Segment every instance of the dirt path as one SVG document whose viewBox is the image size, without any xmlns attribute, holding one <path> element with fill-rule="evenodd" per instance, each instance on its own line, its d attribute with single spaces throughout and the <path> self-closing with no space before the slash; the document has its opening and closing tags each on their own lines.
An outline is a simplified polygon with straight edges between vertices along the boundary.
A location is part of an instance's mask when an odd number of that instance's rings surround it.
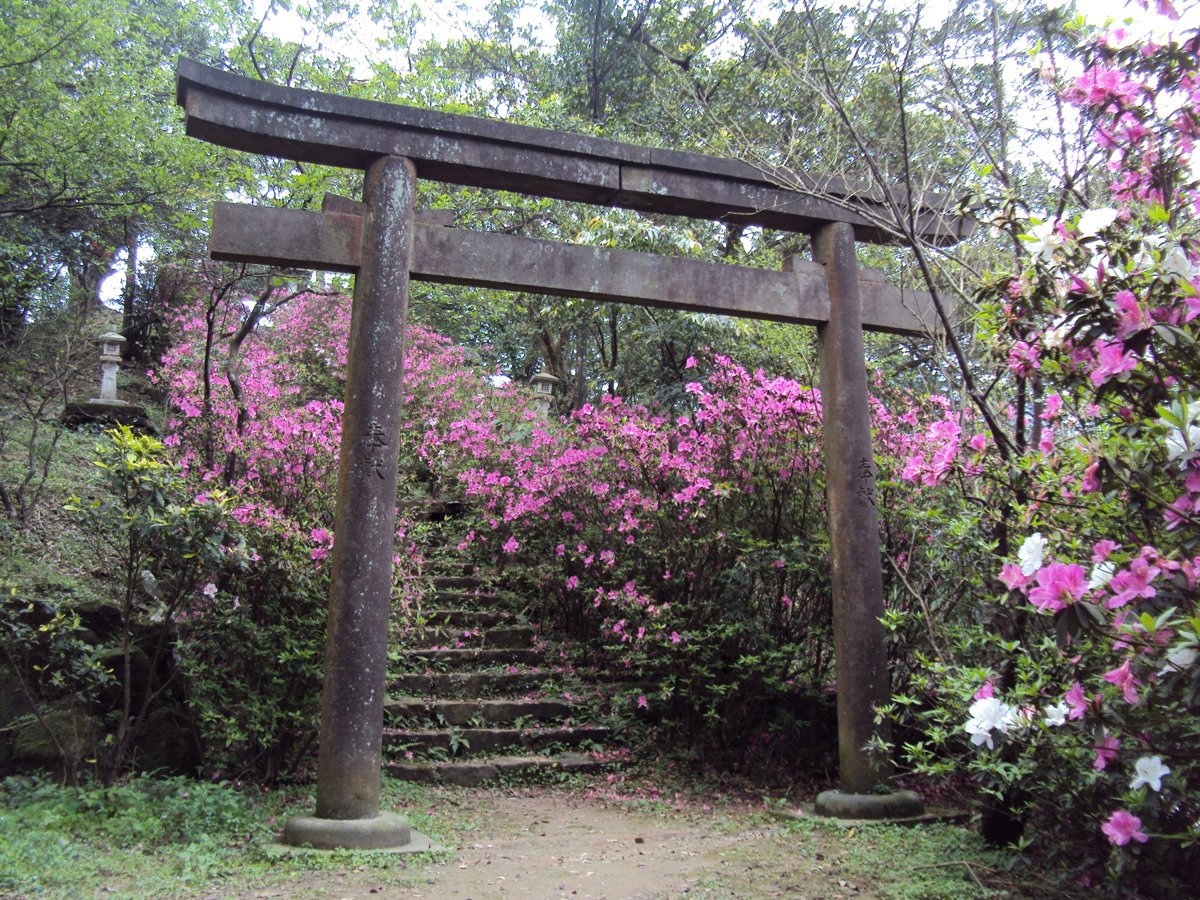
<svg viewBox="0 0 1200 900">
<path fill-rule="evenodd" d="M 850 880 L 838 860 L 839 835 L 817 830 L 801 834 L 744 803 L 714 801 L 712 806 L 695 800 L 658 803 L 652 812 L 639 811 L 580 792 L 528 788 L 520 792 L 478 791 L 459 801 L 466 826 L 458 835 L 451 860 L 419 866 L 401 862 L 389 870 L 359 869 L 314 873 L 294 883 L 242 894 L 248 898 L 321 896 L 349 900 L 381 898 L 435 898 L 439 900 L 485 900 L 510 897 L 579 900 L 646 900 L 653 898 L 794 898 L 879 897 L 870 885 Z"/>
<path fill-rule="evenodd" d="M 729 856 L 749 838 L 763 840 L 763 834 L 747 835 L 727 827 L 716 828 L 717 822 L 690 821 L 682 815 L 663 818 L 601 806 L 595 801 L 549 795 L 537 797 L 497 797 L 487 818 L 492 824 L 464 845 L 457 861 L 429 872 L 435 881 L 428 889 L 413 888 L 408 895 L 462 900 L 492 897 L 597 898 L 653 898 L 676 895 L 716 885 L 738 872 Z M 777 890 L 761 896 L 779 896 Z"/>
</svg>

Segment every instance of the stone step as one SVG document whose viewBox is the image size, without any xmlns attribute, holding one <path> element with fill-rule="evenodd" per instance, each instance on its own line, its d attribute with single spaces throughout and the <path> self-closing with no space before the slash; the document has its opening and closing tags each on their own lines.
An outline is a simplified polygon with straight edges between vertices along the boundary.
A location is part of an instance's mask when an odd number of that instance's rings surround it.
<svg viewBox="0 0 1200 900">
<path fill-rule="evenodd" d="M 451 627 L 480 627 L 485 628 L 516 624 L 516 617 L 510 612 L 491 610 L 453 609 L 433 609 L 423 613 L 423 619 L 426 626 Z"/>
<path fill-rule="evenodd" d="M 542 652 L 531 648 L 454 648 L 452 649 L 418 649 L 401 651 L 399 655 L 402 660 L 406 660 L 408 670 L 424 666 L 443 666 L 448 668 L 483 667 L 511 664 L 520 664 L 533 665 L 541 661 Z"/>
<path fill-rule="evenodd" d="M 423 504 L 420 517 L 426 521 L 437 522 L 460 517 L 470 508 L 464 501 L 456 500 L 432 500 Z"/>
<path fill-rule="evenodd" d="M 608 726 L 561 726 L 544 728 L 465 728 L 453 730 L 429 730 L 384 728 L 383 739 L 385 751 L 411 750 L 416 755 L 438 750 L 452 754 L 455 741 L 460 742 L 459 753 L 463 755 L 485 754 L 518 747 L 537 752 L 555 744 L 575 745 L 588 741 L 602 741 L 612 733 Z"/>
<path fill-rule="evenodd" d="M 464 591 L 468 592 L 476 590 L 482 587 L 484 583 L 482 579 L 473 575 L 453 575 L 449 576 L 436 576 L 431 579 L 436 590 L 457 591 Z"/>
<path fill-rule="evenodd" d="M 575 705 L 563 700 L 485 699 L 463 700 L 439 700 L 413 696 L 390 698 L 385 702 L 385 718 L 389 721 L 402 717 L 436 720 L 450 726 L 462 726 L 474 721 L 497 725 L 512 723 L 523 718 L 543 722 L 567 717 L 579 711 Z"/>
<path fill-rule="evenodd" d="M 588 773 L 601 770 L 605 764 L 600 760 L 586 754 L 564 753 L 556 756 L 500 756 L 475 760 L 426 762 L 387 762 L 384 769 L 392 776 L 404 781 L 455 785 L 469 787 L 491 782 L 504 777 L 525 776 L 545 772 Z"/>
<path fill-rule="evenodd" d="M 432 628 L 414 629 L 398 634 L 398 640 L 409 647 L 430 649 L 435 648 L 451 649 L 476 648 L 509 649 L 529 648 L 536 634 L 531 626 L 510 626 L 484 629 L 471 628 L 465 629 Z"/>
<path fill-rule="evenodd" d="M 434 602 L 445 606 L 489 609 L 493 608 L 500 602 L 497 593 L 481 588 L 471 590 L 457 590 L 437 589 L 428 597 Z"/>
<path fill-rule="evenodd" d="M 540 689 L 546 683 L 556 676 L 548 670 L 534 670 L 492 673 L 482 672 L 454 672 L 398 675 L 389 679 L 389 689 L 400 695 L 475 698 L 491 695 L 509 695 L 526 693 Z"/>
</svg>

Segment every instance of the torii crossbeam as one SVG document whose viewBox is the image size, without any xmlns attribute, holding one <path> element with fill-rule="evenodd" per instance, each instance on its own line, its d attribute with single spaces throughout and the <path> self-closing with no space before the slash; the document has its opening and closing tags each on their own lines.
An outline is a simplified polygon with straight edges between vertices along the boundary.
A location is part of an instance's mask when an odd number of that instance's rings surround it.
<svg viewBox="0 0 1200 900">
<path fill-rule="evenodd" d="M 177 90 L 190 134 L 238 150 L 366 170 L 363 202 L 329 196 L 321 213 L 220 203 L 214 210 L 210 253 L 217 258 L 356 273 L 337 500 L 315 815 L 289 820 L 285 840 L 320 847 L 382 848 L 408 845 L 411 833 L 402 818 L 380 813 L 382 734 L 400 418 L 403 333 L 410 278 L 768 319 L 819 327 L 831 546 L 841 791 L 824 794 L 828 814 L 876 817 L 920 811 L 916 795 L 871 801 L 891 777 L 890 761 L 870 749 L 889 734 L 874 712 L 890 699 L 883 631 L 882 577 L 862 330 L 928 335 L 938 327 L 930 295 L 890 287 L 879 274 L 856 266 L 855 241 L 893 242 L 886 209 L 892 202 L 908 208 L 922 238 L 947 245 L 970 233 L 970 223 L 950 214 L 940 198 L 885 197 L 842 180 L 759 170 L 743 163 L 402 106 L 298 90 L 247 79 L 181 59 Z M 816 261 L 793 260 L 780 272 L 446 228 L 413 210 L 417 177 L 659 213 L 683 215 L 809 233 Z"/>
</svg>

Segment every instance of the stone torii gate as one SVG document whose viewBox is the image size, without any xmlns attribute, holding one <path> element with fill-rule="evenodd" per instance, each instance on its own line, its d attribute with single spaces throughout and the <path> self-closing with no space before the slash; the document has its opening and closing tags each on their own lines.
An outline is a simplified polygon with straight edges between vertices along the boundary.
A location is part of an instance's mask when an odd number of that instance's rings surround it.
<svg viewBox="0 0 1200 900">
<path fill-rule="evenodd" d="M 366 171 L 363 201 L 327 196 L 322 213 L 221 203 L 214 208 L 210 253 L 215 258 L 355 273 L 355 282 L 337 498 L 315 813 L 288 821 L 285 841 L 322 848 L 401 849 L 412 841 L 405 819 L 380 811 L 382 739 L 405 324 L 410 279 L 587 298 L 812 325 L 818 327 L 832 572 L 841 789 L 818 797 L 818 811 L 832 815 L 877 818 L 921 812 L 916 794 L 875 795 L 889 781 L 891 763 L 869 748 L 888 733 L 873 711 L 890 699 L 883 626 L 882 576 L 862 329 L 927 335 L 938 326 L 929 295 L 888 286 L 879 273 L 857 268 L 854 243 L 895 241 L 880 225 L 885 199 L 838 179 L 803 177 L 803 191 L 782 189 L 770 174 L 736 161 L 278 86 L 214 70 L 184 58 L 179 64 L 177 90 L 190 135 L 234 149 Z M 463 185 L 806 233 L 812 237 L 815 261 L 793 260 L 781 272 L 454 229 L 413 209 L 418 177 Z M 970 225 L 927 198 L 912 202 L 911 217 L 924 239 L 950 245 L 969 233 Z"/>
</svg>

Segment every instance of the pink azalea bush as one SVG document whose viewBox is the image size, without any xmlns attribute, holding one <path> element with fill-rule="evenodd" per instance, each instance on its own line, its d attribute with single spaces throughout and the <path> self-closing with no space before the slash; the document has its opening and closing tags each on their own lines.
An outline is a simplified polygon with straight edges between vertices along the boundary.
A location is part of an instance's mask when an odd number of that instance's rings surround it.
<svg viewBox="0 0 1200 900">
<path fill-rule="evenodd" d="M 414 334 L 406 379 L 406 456 L 419 459 L 426 478 L 440 491 L 466 499 L 477 517 L 456 546 L 463 553 L 478 553 L 526 596 L 541 598 L 538 619 L 583 642 L 587 661 L 654 685 L 653 692 L 630 694 L 629 707 L 649 710 L 696 745 L 734 756 L 747 753 L 745 735 L 754 732 L 756 753 L 784 753 L 786 741 L 772 741 L 782 724 L 827 702 L 833 683 L 828 557 L 821 455 L 820 393 L 793 380 L 750 371 L 717 354 L 685 388 L 691 409 L 670 414 L 607 395 L 563 421 L 545 422 L 531 410 L 522 386 L 494 387 L 466 365 L 464 355 L 443 339 L 418 329 Z M 885 464 L 898 469 L 902 460 L 938 454 L 930 445 L 944 434 L 958 434 L 960 416 L 940 397 L 922 407 L 896 396 L 897 414 L 877 400 L 873 407 L 877 439 L 886 450 Z M 886 534 L 913 574 L 928 550 L 926 525 L 915 520 Z M 913 491 L 896 477 L 882 479 L 879 499 L 887 503 Z M 941 457 L 931 463 L 948 471 L 952 461 Z"/>
<path fill-rule="evenodd" d="M 1195 405 L 1200 387 L 1200 228 L 1200 190 L 1192 157 L 1200 125 L 1200 81 L 1196 38 L 1131 46 L 1123 34 L 1109 34 L 1092 45 L 1084 73 L 1064 86 L 1064 96 L 1095 124 L 1095 139 L 1107 160 L 1109 189 L 1088 208 L 1009 220 L 1028 250 L 1018 270 L 997 273 L 979 295 L 997 329 L 993 335 L 1025 406 L 1008 411 L 1033 436 L 1015 456 L 985 450 L 977 459 L 983 475 L 971 494 L 1010 518 L 994 569 L 993 590 L 977 612 L 985 627 L 961 630 L 953 652 L 929 661 L 929 672 L 912 685 L 931 705 L 922 715 L 926 737 L 907 747 L 909 758 L 927 773 L 952 771 L 947 743 L 973 738 L 966 767 L 995 801 L 1017 820 L 1041 811 L 1061 820 L 1063 807 L 1072 809 L 1071 822 L 1091 835 L 1096 860 L 1110 847 L 1114 871 L 1137 871 L 1139 864 L 1198 846 L 1195 811 L 1200 785 L 1196 761 L 1200 560 L 1200 430 Z M 979 747 L 980 720 L 969 711 L 973 691 L 992 678 L 1001 701 L 1027 715 L 990 724 L 987 745 Z M 907 469 L 905 476 L 918 482 L 944 471 L 932 458 L 967 451 L 962 441 Z M 928 740 L 928 722 L 944 722 L 947 740 Z M 1174 877 L 1152 865 L 1141 868 L 1147 879 Z M 1152 758 L 1164 774 L 1146 779 Z"/>
<path fill-rule="evenodd" d="M 301 294 L 275 311 L 242 345 L 236 363 L 236 377 L 242 393 L 240 402 L 231 388 L 230 365 L 225 344 L 212 342 L 241 328 L 247 309 L 240 296 L 217 306 L 211 322 L 203 305 L 186 308 L 175 317 L 173 343 L 151 375 L 167 384 L 171 416 L 165 444 L 176 449 L 182 469 L 202 481 L 236 490 L 243 503 L 238 513 L 242 519 L 297 532 L 314 516 L 313 527 L 332 524 L 332 507 L 328 504 L 336 477 L 342 407 L 340 382 L 347 360 L 350 303 L 348 297 Z M 209 397 L 205 399 L 205 372 L 209 378 Z"/>
<path fill-rule="evenodd" d="M 199 505 L 221 497 L 234 529 L 253 552 L 253 561 L 242 569 L 214 572 L 206 597 L 179 622 L 178 652 L 208 771 L 224 776 L 243 775 L 270 782 L 302 766 L 315 741 L 328 576 L 322 564 L 332 544 L 333 500 L 341 422 L 341 377 L 346 363 L 349 299 L 303 293 L 283 303 L 281 290 L 276 308 L 231 351 L 253 303 L 238 292 L 222 292 L 199 281 L 173 322 L 172 344 L 150 376 L 165 388 L 170 412 L 165 441 Z"/>
</svg>

